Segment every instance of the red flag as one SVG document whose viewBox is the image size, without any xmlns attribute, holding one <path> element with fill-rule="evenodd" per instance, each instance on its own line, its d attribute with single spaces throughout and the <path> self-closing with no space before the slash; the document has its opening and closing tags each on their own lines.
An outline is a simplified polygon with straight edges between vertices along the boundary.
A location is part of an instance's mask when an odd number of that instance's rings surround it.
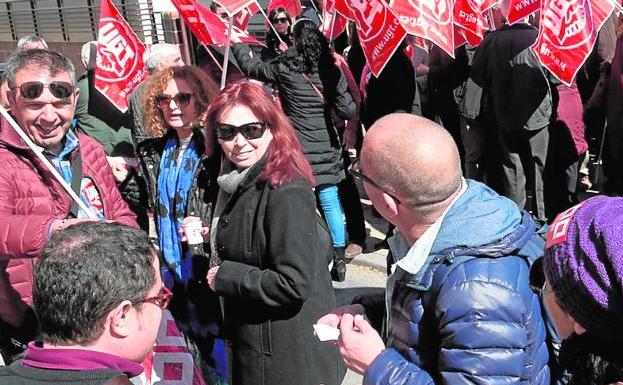
<svg viewBox="0 0 623 385">
<path fill-rule="evenodd" d="M 348 22 L 348 20 L 336 11 L 332 0 L 323 2 L 323 19 L 320 28 L 323 33 L 330 41 L 335 39 L 346 30 L 346 26 Z"/>
<path fill-rule="evenodd" d="M 217 45 L 221 46 L 225 45 L 227 37 L 217 35 L 216 42 L 213 38 L 200 17 L 196 9 L 194 0 L 171 0 L 171 1 L 178 11 L 181 18 L 199 41 L 201 43 L 205 45 Z"/>
<path fill-rule="evenodd" d="M 268 3 L 267 13 L 270 13 L 273 9 L 278 8 L 284 8 L 292 20 L 293 20 L 301 13 L 302 9 L 301 5 L 300 0 L 270 0 L 269 5 Z"/>
<path fill-rule="evenodd" d="M 251 3 L 256 3 L 256 0 L 213 0 L 218 4 L 224 9 L 229 16 L 234 15 L 242 10 L 247 7 L 251 5 Z"/>
<path fill-rule="evenodd" d="M 607 0 L 542 0 L 541 9 L 540 32 L 536 42 L 531 48 L 544 66 L 566 85 L 570 86 L 577 72 L 590 53 L 597 39 L 598 31 L 615 7 Z"/>
<path fill-rule="evenodd" d="M 463 45 L 468 43 L 462 28 L 458 26 L 455 26 L 454 31 L 454 43 L 455 49 L 462 46 Z"/>
<path fill-rule="evenodd" d="M 228 40 L 228 29 L 229 23 L 222 19 L 207 7 L 200 3 L 196 3 L 195 6 L 197 12 L 204 24 L 206 29 L 213 40 L 218 45 L 225 46 Z M 233 25 L 232 30 L 232 36 L 237 36 L 242 42 L 250 44 L 263 45 L 263 44 L 252 37 L 246 32 Z"/>
<path fill-rule="evenodd" d="M 399 47 L 406 34 L 406 30 L 402 26 L 397 16 L 393 13 L 384 0 L 351 0 L 346 5 L 354 17 L 357 27 L 357 31 L 364 54 L 373 74 L 378 77 L 381 72 L 393 54 Z"/>
<path fill-rule="evenodd" d="M 472 33 L 478 39 L 482 39 L 484 32 L 488 28 L 486 20 L 482 15 L 483 12 L 495 4 L 494 1 L 491 5 L 491 0 L 456 0 L 454 8 L 454 23 L 467 31 Z"/>
<path fill-rule="evenodd" d="M 399 17 L 404 27 L 408 33 L 431 41 L 437 45 L 451 56 L 454 57 L 454 42 L 453 23 L 452 2 L 449 0 L 390 0 L 390 7 Z"/>
<path fill-rule="evenodd" d="M 540 0 L 509 0 L 509 8 L 507 18 L 509 24 L 513 24 L 517 22 L 531 14 L 539 10 Z"/>
<path fill-rule="evenodd" d="M 254 1 L 247 6 L 247 7 L 242 9 L 241 11 L 234 15 L 234 25 L 243 30 L 247 30 L 248 25 L 252 16 L 259 12 L 260 8 L 257 2 Z"/>
<path fill-rule="evenodd" d="M 356 20 L 350 8 L 348 7 L 347 2 L 349 0 L 326 0 L 326 9 L 331 12 L 334 9 L 339 13 L 346 18 L 350 20 Z"/>
<path fill-rule="evenodd" d="M 147 71 L 144 66 L 142 59 L 145 48 L 134 32 L 115 7 L 110 0 L 102 0 L 101 4 L 98 37 L 94 87 L 103 94 L 114 106 L 124 113 L 128 108 L 127 99 L 132 90 L 148 76 Z"/>
</svg>

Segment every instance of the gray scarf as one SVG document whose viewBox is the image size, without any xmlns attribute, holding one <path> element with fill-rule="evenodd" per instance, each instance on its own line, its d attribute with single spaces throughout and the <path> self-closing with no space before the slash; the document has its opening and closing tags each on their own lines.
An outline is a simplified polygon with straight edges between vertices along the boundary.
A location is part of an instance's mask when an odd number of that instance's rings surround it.
<svg viewBox="0 0 623 385">
<path fill-rule="evenodd" d="M 211 250 L 210 263 L 210 268 L 218 265 L 222 262 L 219 257 L 216 245 L 217 225 L 221 215 L 222 214 L 229 199 L 247 175 L 249 170 L 253 168 L 252 166 L 242 170 L 237 169 L 233 163 L 226 159 L 223 163 L 219 177 L 217 178 L 217 182 L 220 187 L 217 198 L 210 227 L 210 246 Z"/>
</svg>

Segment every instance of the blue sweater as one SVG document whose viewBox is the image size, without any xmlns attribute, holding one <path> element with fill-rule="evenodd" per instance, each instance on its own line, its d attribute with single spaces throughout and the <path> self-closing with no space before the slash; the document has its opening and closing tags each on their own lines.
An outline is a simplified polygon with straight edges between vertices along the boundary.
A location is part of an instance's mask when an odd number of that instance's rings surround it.
<svg viewBox="0 0 623 385">
<path fill-rule="evenodd" d="M 521 212 L 513 202 L 497 194 L 481 183 L 468 180 L 468 187 L 446 214 L 427 261 L 417 274 L 411 275 L 397 267 L 397 279 L 391 300 L 388 347 L 372 363 L 365 374 L 364 385 L 405 384 L 413 385 L 436 384 L 549 384 L 550 378 L 545 328 L 538 297 L 529 287 L 529 266 L 543 251 L 543 241 L 535 232 L 535 225 L 528 213 Z"/>
</svg>

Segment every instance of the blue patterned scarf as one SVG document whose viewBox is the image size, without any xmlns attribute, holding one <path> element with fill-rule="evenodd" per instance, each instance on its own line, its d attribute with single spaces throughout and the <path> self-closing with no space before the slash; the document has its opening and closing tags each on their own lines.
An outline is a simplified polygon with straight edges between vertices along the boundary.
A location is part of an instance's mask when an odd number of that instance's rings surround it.
<svg viewBox="0 0 623 385">
<path fill-rule="evenodd" d="M 166 287 L 172 288 L 174 280 L 186 284 L 192 273 L 191 268 L 192 255 L 189 250 L 183 251 L 179 229 L 186 214 L 186 209 L 189 192 L 200 160 L 200 155 L 193 137 L 178 165 L 177 161 L 179 150 L 178 139 L 174 136 L 167 140 L 161 159 L 157 185 L 159 198 L 158 213 L 160 247 L 168 268 L 163 268 L 163 276 Z"/>
</svg>

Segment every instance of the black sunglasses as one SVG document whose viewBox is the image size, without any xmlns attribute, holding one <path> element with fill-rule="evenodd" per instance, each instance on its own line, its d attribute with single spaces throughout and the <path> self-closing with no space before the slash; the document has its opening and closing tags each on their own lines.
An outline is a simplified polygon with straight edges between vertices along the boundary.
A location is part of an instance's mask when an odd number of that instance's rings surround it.
<svg viewBox="0 0 623 385">
<path fill-rule="evenodd" d="M 288 19 L 284 17 L 282 18 L 275 18 L 273 21 L 273 23 L 287 23 L 288 21 Z"/>
<path fill-rule="evenodd" d="M 74 86 L 68 82 L 60 81 L 53 81 L 47 84 L 45 84 L 39 81 L 23 82 L 18 88 L 22 97 L 26 99 L 33 100 L 41 96 L 43 92 L 44 88 L 48 88 L 53 96 L 58 99 L 67 99 L 73 94 Z"/>
<path fill-rule="evenodd" d="M 238 133 L 242 134 L 244 138 L 248 140 L 257 139 L 262 137 L 267 127 L 267 122 L 252 122 L 238 126 L 228 124 L 220 123 L 216 123 L 215 131 L 217 138 L 226 141 L 232 140 L 236 137 Z"/>
<path fill-rule="evenodd" d="M 172 97 L 168 95 L 159 95 L 155 97 L 155 103 L 159 109 L 167 109 L 170 105 L 172 99 L 178 108 L 183 108 L 189 105 L 192 95 L 191 93 L 185 93 L 181 92 L 176 95 Z"/>
<path fill-rule="evenodd" d="M 348 172 L 355 177 L 360 179 L 364 181 L 383 192 L 390 196 L 400 204 L 401 200 L 393 194 L 389 192 L 371 179 L 362 172 L 360 164 L 360 158 L 356 158 L 350 165 L 348 168 Z"/>
</svg>

